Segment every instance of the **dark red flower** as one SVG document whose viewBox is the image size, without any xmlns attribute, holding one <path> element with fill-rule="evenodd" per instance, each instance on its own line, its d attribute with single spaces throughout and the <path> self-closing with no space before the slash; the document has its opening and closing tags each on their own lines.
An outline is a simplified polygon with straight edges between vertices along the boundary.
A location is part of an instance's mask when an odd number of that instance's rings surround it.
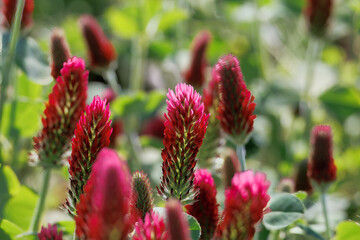
<svg viewBox="0 0 360 240">
<path fill-rule="evenodd" d="M 296 171 L 295 180 L 295 191 L 304 191 L 310 194 L 313 192 L 313 188 L 310 182 L 310 180 L 308 176 L 308 160 L 306 159 L 302 161 L 301 161 Z"/>
<path fill-rule="evenodd" d="M 12 24 L 15 19 L 14 19 L 16 11 L 17 0 L 3 0 L 2 8 L 2 12 L 4 16 L 3 25 L 4 27 L 9 28 L 10 28 Z M 25 3 L 22 16 L 21 24 L 21 28 L 23 28 L 31 26 L 33 22 L 32 17 L 33 12 L 34 8 L 34 0 L 25 0 Z"/>
<path fill-rule="evenodd" d="M 38 236 L 39 240 L 63 240 L 62 233 L 62 231 L 58 232 L 57 230 L 57 226 L 54 224 L 55 225 L 48 224 L 48 227 L 46 228 L 42 227 L 40 233 L 38 233 Z"/>
<path fill-rule="evenodd" d="M 246 87 L 240 67 L 239 62 L 235 56 L 231 55 L 227 55 L 219 59 L 219 60 L 215 67 L 215 77 L 219 85 L 219 98 L 218 115 L 223 129 L 233 140 L 236 144 L 241 145 L 245 142 L 248 136 L 253 131 L 253 124 L 256 117 L 253 113 L 256 105 L 254 102 L 254 97 Z"/>
<path fill-rule="evenodd" d="M 226 153 L 225 158 L 224 156 L 223 170 L 223 176 L 224 186 L 226 187 L 230 187 L 231 185 L 232 179 L 235 174 L 236 173 L 241 171 L 241 165 L 237 155 L 235 151 L 231 149 L 229 149 Z"/>
<path fill-rule="evenodd" d="M 106 100 L 101 100 L 100 96 L 95 96 L 91 104 L 87 107 L 85 112 L 81 116 L 75 130 L 75 135 L 72 140 L 72 151 L 70 159 L 69 157 L 70 188 L 68 192 L 69 198 L 63 205 L 71 215 L 76 215 L 74 207 L 78 201 L 80 196 L 83 192 L 83 188 L 89 178 L 92 166 L 98 154 L 101 149 L 108 146 L 110 142 L 110 136 L 112 132 L 110 116 L 109 104 L 106 104 Z"/>
<path fill-rule="evenodd" d="M 174 197 L 186 204 L 191 202 L 194 196 L 195 192 L 193 191 L 194 169 L 197 162 L 196 156 L 202 143 L 206 130 L 209 114 L 204 113 L 204 106 L 201 100 L 201 96 L 189 85 L 182 83 L 176 86 L 175 93 L 170 89 L 168 93 L 167 108 L 168 114 L 164 116 L 166 118 L 163 144 L 164 148 L 161 155 L 163 160 L 162 169 L 163 174 L 160 185 L 157 189 L 159 194 L 162 198 L 167 199 Z"/>
<path fill-rule="evenodd" d="M 73 57 L 66 62 L 61 70 L 61 76 L 57 78 L 52 91 L 49 96 L 49 101 L 45 105 L 44 114 L 42 118 L 43 128 L 36 138 L 34 136 L 34 151 L 32 152 L 30 157 L 33 162 L 37 162 L 45 167 L 52 167 L 60 165 L 61 161 L 64 157 L 64 153 L 70 148 L 70 140 L 73 135 L 76 124 L 79 120 L 82 112 L 85 108 L 87 95 L 88 73 L 85 69 L 85 63 L 81 58 Z"/>
<path fill-rule="evenodd" d="M 112 148 L 115 148 L 117 144 L 117 140 L 118 136 L 124 133 L 124 125 L 122 120 L 118 118 L 119 119 L 115 119 L 112 121 L 112 125 L 111 125 L 113 129 L 112 133 L 110 137 L 110 142 L 109 146 Z"/>
<path fill-rule="evenodd" d="M 61 75 L 60 71 L 62 68 L 64 63 L 68 61 L 69 58 L 71 58 L 70 50 L 65 38 L 63 31 L 60 29 L 55 28 L 52 32 L 50 43 L 51 68 L 51 74 L 54 79 L 55 79 Z"/>
<path fill-rule="evenodd" d="M 116 59 L 117 56 L 114 47 L 104 33 L 101 27 L 95 18 L 89 15 L 82 15 L 79 20 L 80 27 L 83 35 L 86 42 L 90 61 L 92 67 L 108 67 L 109 64 Z"/>
<path fill-rule="evenodd" d="M 150 119 L 145 122 L 141 131 L 142 136 L 143 135 L 150 136 L 157 138 L 162 139 L 164 138 L 165 124 L 164 126 L 165 118 L 162 116 L 157 116 Z"/>
<path fill-rule="evenodd" d="M 173 199 L 171 199 L 166 203 L 167 223 L 167 228 L 169 235 L 169 240 L 190 240 L 189 226 L 184 216 L 181 203 L 177 200 Z"/>
<path fill-rule="evenodd" d="M 164 220 L 155 213 L 147 213 L 144 221 L 140 219 L 135 225 L 135 233 L 133 237 L 134 240 L 169 240 L 168 233 L 166 230 Z"/>
<path fill-rule="evenodd" d="M 198 33 L 194 39 L 192 45 L 192 51 L 191 64 L 189 69 L 185 72 L 184 77 L 186 83 L 191 85 L 198 90 L 201 89 L 205 81 L 205 71 L 207 66 L 206 55 L 206 50 L 209 43 L 211 39 L 211 33 L 205 30 Z"/>
<path fill-rule="evenodd" d="M 327 26 L 330 18 L 333 6 L 333 0 L 307 0 L 307 5 L 304 11 L 307 22 L 311 33 L 316 36 L 323 36 L 326 31 Z"/>
<path fill-rule="evenodd" d="M 308 176 L 319 184 L 324 183 L 328 183 L 336 180 L 336 171 L 337 169 L 335 165 L 333 156 L 333 152 L 332 131 L 330 126 L 326 125 L 318 125 L 313 128 L 311 138 L 311 142 L 312 150 L 308 166 Z"/>
<path fill-rule="evenodd" d="M 75 206 L 78 214 L 75 218 L 76 226 L 76 234 L 80 239 L 97 240 L 108 240 L 110 239 L 123 240 L 127 239 L 131 224 L 128 214 L 130 205 L 131 183 L 131 177 L 126 162 L 119 158 L 115 151 L 105 148 L 100 151 L 95 162 L 89 179 L 84 188 L 84 192 L 80 197 L 80 202 Z"/>
<path fill-rule="evenodd" d="M 255 173 L 250 170 L 238 173 L 236 173 L 232 181 L 232 186 L 225 191 L 225 206 L 222 218 L 217 228 L 216 239 L 239 239 L 248 240 L 252 239 L 255 233 L 255 224 L 259 222 L 262 218 L 264 213 L 264 209 L 267 205 L 270 198 L 267 192 L 270 184 L 266 179 L 266 175 L 262 173 Z"/>
<path fill-rule="evenodd" d="M 114 100 L 116 99 L 117 95 L 115 91 L 111 88 L 107 88 L 103 91 L 102 95 L 102 99 L 107 100 L 108 103 L 110 103 Z"/>
<path fill-rule="evenodd" d="M 206 112 L 210 112 L 212 108 L 217 109 L 219 97 L 219 84 L 218 82 L 219 78 L 217 77 L 217 73 L 216 68 L 213 68 L 212 73 L 212 77 L 208 85 L 208 87 L 203 89 L 203 100 Z"/>
<path fill-rule="evenodd" d="M 199 223 L 201 227 L 201 240 L 208 240 L 212 239 L 218 223 L 219 215 L 218 208 L 218 204 L 216 198 L 217 193 L 215 184 L 210 172 L 205 169 L 200 169 L 195 172 L 194 188 L 200 193 L 194 198 L 195 202 L 191 205 L 186 205 L 187 213 L 196 218 Z"/>
</svg>

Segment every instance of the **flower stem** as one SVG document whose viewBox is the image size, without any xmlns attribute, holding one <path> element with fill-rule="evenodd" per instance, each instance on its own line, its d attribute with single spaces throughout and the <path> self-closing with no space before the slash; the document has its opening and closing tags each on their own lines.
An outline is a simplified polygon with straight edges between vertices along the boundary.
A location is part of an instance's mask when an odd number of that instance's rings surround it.
<svg viewBox="0 0 360 240">
<path fill-rule="evenodd" d="M 328 240 L 332 239 L 331 238 L 331 232 L 330 230 L 328 216 L 327 211 L 325 198 L 326 196 L 326 188 L 322 186 L 320 186 L 320 191 L 321 191 L 320 195 L 322 207 L 325 221 L 326 231 L 326 236 Z"/>
<path fill-rule="evenodd" d="M 104 79 L 106 79 L 106 80 L 110 86 L 116 93 L 117 95 L 121 93 L 122 89 L 120 85 L 119 85 L 117 81 L 116 70 L 112 69 L 107 69 L 103 74 Z"/>
<path fill-rule="evenodd" d="M 39 197 L 32 220 L 30 226 L 30 231 L 33 232 L 37 232 L 39 228 L 40 219 L 43 211 L 44 209 L 45 201 L 49 185 L 51 173 L 51 169 L 45 169 L 43 179 L 42 188 Z"/>
<path fill-rule="evenodd" d="M 245 159 L 246 151 L 244 145 L 236 145 L 236 152 L 238 156 L 241 166 L 241 170 L 242 172 L 246 170 L 246 163 Z"/>
</svg>

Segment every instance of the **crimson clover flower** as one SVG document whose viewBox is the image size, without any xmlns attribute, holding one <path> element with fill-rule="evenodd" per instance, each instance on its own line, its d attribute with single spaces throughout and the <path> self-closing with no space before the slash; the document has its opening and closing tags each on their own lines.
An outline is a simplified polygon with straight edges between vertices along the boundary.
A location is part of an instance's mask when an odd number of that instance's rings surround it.
<svg viewBox="0 0 360 240">
<path fill-rule="evenodd" d="M 218 117 L 221 123 L 221 127 L 236 144 L 240 145 L 244 144 L 247 138 L 253 129 L 254 120 L 257 116 L 253 114 L 256 105 L 254 102 L 254 97 L 247 88 L 243 79 L 243 75 L 240 68 L 238 59 L 232 55 L 225 55 L 224 57 L 220 58 L 215 67 L 215 77 L 218 84 L 219 95 L 218 112 Z"/>
<path fill-rule="evenodd" d="M 307 0 L 307 4 L 305 8 L 304 12 L 309 28 L 310 32 L 315 36 L 320 37 L 324 35 L 330 18 L 333 7 L 333 0 Z"/>
<path fill-rule="evenodd" d="M 201 227 L 201 240 L 209 240 L 213 238 L 218 222 L 219 217 L 218 206 L 219 206 L 216 199 L 216 195 L 217 193 L 215 184 L 210 172 L 206 169 L 200 169 L 195 172 L 194 188 L 200 193 L 194 198 L 195 202 L 191 205 L 186 205 L 187 213 L 196 218 L 199 223 Z"/>
<path fill-rule="evenodd" d="M 70 188 L 68 192 L 69 197 L 63 205 L 68 211 L 70 215 L 76 215 L 74 207 L 78 201 L 81 193 L 83 193 L 83 189 L 90 175 L 91 169 L 99 151 L 105 147 L 109 146 L 110 140 L 110 136 L 112 132 L 110 116 L 109 104 L 106 104 L 106 100 L 102 100 L 99 96 L 95 96 L 91 104 L 86 107 L 86 111 L 82 114 L 79 121 L 76 126 L 75 135 L 72 140 L 72 151 L 71 156 L 69 159 Z"/>
<path fill-rule="evenodd" d="M 311 136 L 311 140 L 312 150 L 309 161 L 308 166 L 308 176 L 319 184 L 324 183 L 328 183 L 336 180 L 336 171 L 337 169 L 335 163 L 334 164 L 333 152 L 332 131 L 330 126 L 326 125 L 318 125 L 313 128 Z"/>
<path fill-rule="evenodd" d="M 194 173 L 194 169 L 197 162 L 196 156 L 202 143 L 206 130 L 209 114 L 204 113 L 204 106 L 201 100 L 201 96 L 194 90 L 192 86 L 183 83 L 179 83 L 175 89 L 175 93 L 170 89 L 168 93 L 167 108 L 168 114 L 165 114 L 165 129 L 163 142 L 164 146 L 161 155 L 163 160 L 162 169 L 163 174 L 160 185 L 157 189 L 160 196 L 166 200 L 172 197 L 176 198 L 184 203 L 190 203 L 196 194 L 193 189 Z"/>
<path fill-rule="evenodd" d="M 14 20 L 15 14 L 16 12 L 17 0 L 3 0 L 2 7 L 2 12 L 4 16 L 3 22 L 2 25 L 7 28 L 10 28 Z M 21 24 L 21 28 L 23 28 L 31 26 L 33 22 L 32 17 L 32 16 L 34 9 L 34 0 L 25 0 L 25 3 L 22 15 Z"/>
<path fill-rule="evenodd" d="M 68 61 L 68 59 L 72 57 L 71 56 L 68 44 L 65 38 L 63 31 L 60 29 L 55 28 L 52 32 L 51 36 L 50 45 L 51 67 L 51 74 L 54 79 L 55 79 L 61 75 L 60 71 L 63 66 L 64 63 Z"/>
<path fill-rule="evenodd" d="M 153 213 L 147 213 L 145 216 L 144 220 L 140 219 L 135 225 L 135 233 L 133 237 L 134 240 L 168 240 L 169 238 L 163 218 L 159 217 L 156 213 L 152 212 Z"/>
<path fill-rule="evenodd" d="M 48 224 L 48 227 L 46 228 L 42 227 L 40 233 L 39 231 L 38 236 L 39 240 L 63 240 L 62 233 L 62 231 L 58 232 L 57 230 L 57 226 L 54 224 L 55 225 Z"/>
<path fill-rule="evenodd" d="M 130 205 L 131 183 L 131 177 L 126 162 L 119 158 L 116 152 L 110 149 L 104 148 L 99 153 L 95 162 L 89 179 L 84 188 L 84 193 L 80 195 L 80 200 L 76 206 L 77 214 L 75 218 L 76 226 L 76 234 L 80 239 L 97 240 L 106 240 L 110 239 L 123 240 L 127 239 L 131 224 L 128 214 Z"/>
<path fill-rule="evenodd" d="M 311 184 L 310 180 L 308 176 L 308 160 L 306 159 L 302 161 L 301 161 L 296 170 L 295 180 L 295 191 L 305 191 L 309 194 L 311 194 L 313 192 L 313 188 Z"/>
<path fill-rule="evenodd" d="M 169 235 L 169 240 L 190 240 L 189 226 L 184 216 L 181 203 L 177 200 L 175 199 L 171 199 L 166 203 L 167 223 L 167 228 Z"/>
<path fill-rule="evenodd" d="M 73 135 L 76 124 L 79 120 L 82 112 L 86 106 L 88 75 L 88 71 L 85 70 L 85 63 L 81 58 L 73 57 L 66 62 L 61 70 L 61 76 L 57 78 L 52 91 L 49 96 L 49 100 L 45 105 L 44 115 L 42 117 L 42 121 L 43 127 L 38 136 L 33 138 L 34 144 L 34 150 L 30 155 L 31 161 L 38 163 L 46 168 L 58 166 L 66 153 L 70 147 L 70 140 Z"/>
<path fill-rule="evenodd" d="M 236 173 L 232 180 L 232 184 L 230 188 L 225 191 L 225 205 L 223 214 L 216 233 L 216 239 L 252 239 L 255 233 L 255 224 L 261 220 L 264 213 L 264 209 L 267 205 L 270 198 L 267 192 L 270 184 L 266 179 L 266 175 L 262 173 L 255 173 L 250 170 L 239 173 Z"/>
<path fill-rule="evenodd" d="M 235 151 L 231 149 L 229 149 L 224 157 L 223 169 L 222 170 L 224 186 L 226 187 L 230 187 L 231 185 L 232 179 L 235 174 L 236 173 L 241 171 L 241 165 L 239 161 L 238 157 Z"/>
</svg>

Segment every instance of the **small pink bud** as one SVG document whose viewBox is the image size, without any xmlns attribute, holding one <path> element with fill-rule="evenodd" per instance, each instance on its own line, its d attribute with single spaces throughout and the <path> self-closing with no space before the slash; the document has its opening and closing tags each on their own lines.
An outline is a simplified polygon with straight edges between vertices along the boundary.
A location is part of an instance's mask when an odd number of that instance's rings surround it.
<svg viewBox="0 0 360 240">
<path fill-rule="evenodd" d="M 62 68 L 64 63 L 68 61 L 68 59 L 72 57 L 71 56 L 68 44 L 66 41 L 63 31 L 60 29 L 55 28 L 52 32 L 50 43 L 51 68 L 51 74 L 54 79 L 55 79 L 61 75 L 60 71 Z"/>
</svg>

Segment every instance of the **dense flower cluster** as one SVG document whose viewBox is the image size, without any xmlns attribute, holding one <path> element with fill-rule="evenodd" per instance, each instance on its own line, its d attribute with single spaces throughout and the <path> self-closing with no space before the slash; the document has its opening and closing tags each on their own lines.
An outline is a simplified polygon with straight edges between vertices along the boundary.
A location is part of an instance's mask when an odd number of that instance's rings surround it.
<svg viewBox="0 0 360 240">
<path fill-rule="evenodd" d="M 4 16 L 3 23 L 1 24 L 7 28 L 10 28 L 14 20 L 15 14 L 16 12 L 17 0 L 3 0 L 2 3 L 2 12 Z M 34 9 L 34 0 L 25 0 L 25 3 L 22 15 L 21 26 L 23 28 L 31 26 L 33 22 L 32 17 L 32 16 Z"/>
<path fill-rule="evenodd" d="M 38 236 L 39 240 L 63 240 L 62 234 L 61 230 L 60 232 L 58 232 L 57 227 L 54 223 L 54 225 L 48 224 L 48 227 L 46 228 L 42 227 L 40 233 L 39 231 Z"/>
<path fill-rule="evenodd" d="M 169 239 L 164 220 L 155 213 L 147 213 L 145 217 L 144 221 L 140 219 L 135 225 L 135 233 L 133 237 L 134 240 L 167 240 Z"/>
<path fill-rule="evenodd" d="M 197 162 L 196 156 L 202 143 L 206 130 L 209 114 L 204 113 L 204 106 L 201 100 L 201 96 L 189 85 L 183 83 L 176 85 L 175 93 L 170 89 L 168 93 L 167 108 L 168 113 L 166 116 L 164 138 L 163 142 L 164 148 L 161 153 L 163 161 L 162 170 L 163 175 L 161 181 L 161 185 L 157 188 L 158 192 L 164 199 L 168 199 L 172 197 L 176 198 L 185 203 L 192 200 L 195 193 L 193 189 L 194 173 L 194 169 Z"/>
<path fill-rule="evenodd" d="M 61 75 L 60 72 L 61 68 L 62 68 L 64 63 L 71 57 L 70 50 L 65 38 L 64 34 L 62 30 L 55 28 L 52 32 L 50 43 L 51 68 L 51 74 L 54 79 L 55 79 Z"/>
<path fill-rule="evenodd" d="M 301 161 L 296 170 L 296 173 L 294 181 L 295 181 L 295 191 L 305 191 L 309 194 L 311 194 L 313 192 L 313 188 L 310 182 L 310 180 L 308 176 L 308 160 L 306 159 L 302 161 Z"/>
<path fill-rule="evenodd" d="M 184 216 L 181 203 L 177 200 L 173 199 L 168 200 L 166 205 L 167 221 L 167 227 L 169 235 L 169 240 L 190 240 L 189 226 Z"/>
<path fill-rule="evenodd" d="M 79 120 L 81 114 L 86 106 L 88 75 L 88 71 L 85 70 L 85 63 L 81 58 L 73 57 L 66 62 L 61 70 L 61 76 L 57 78 L 52 91 L 49 96 L 49 100 L 45 105 L 44 115 L 42 118 L 43 128 L 36 138 L 34 136 L 34 150 L 31 154 L 31 159 L 33 162 L 37 162 L 46 168 L 60 165 L 61 160 L 64 158 L 64 154 L 70 147 L 70 140 L 73 135 L 76 124 Z"/>
<path fill-rule="evenodd" d="M 307 5 L 305 9 L 305 16 L 309 26 L 310 30 L 311 33 L 315 36 L 320 36 L 324 35 L 327 26 L 330 18 L 333 6 L 333 0 L 307 0 Z"/>
</svg>

